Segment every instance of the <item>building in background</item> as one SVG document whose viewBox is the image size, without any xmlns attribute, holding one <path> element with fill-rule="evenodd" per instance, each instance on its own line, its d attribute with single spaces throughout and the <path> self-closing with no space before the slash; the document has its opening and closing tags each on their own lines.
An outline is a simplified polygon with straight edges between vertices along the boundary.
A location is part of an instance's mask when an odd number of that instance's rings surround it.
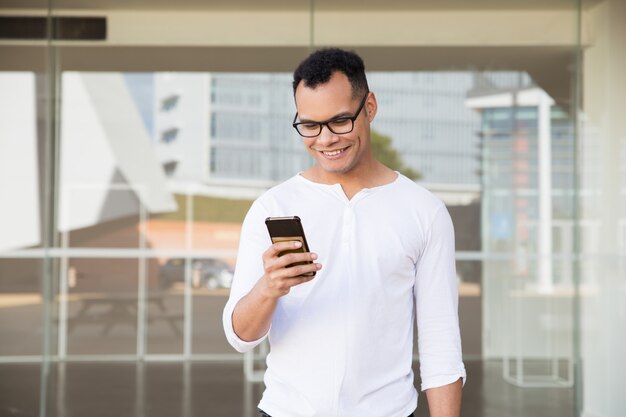
<svg viewBox="0 0 626 417">
<path fill-rule="evenodd" d="M 504 376 L 507 381 L 522 387 L 573 386 L 575 355 L 572 335 L 573 313 L 574 278 L 571 255 L 575 233 L 575 197 L 574 188 L 576 151 L 574 124 L 569 114 L 559 107 L 547 93 L 529 83 L 518 85 L 482 87 L 473 90 L 465 103 L 482 117 L 480 135 L 482 246 L 487 253 L 503 256 L 502 261 L 485 263 L 482 272 L 483 304 L 483 353 L 485 357 L 504 358 Z"/>
<path fill-rule="evenodd" d="M 291 126 L 294 110 L 290 73 L 215 73 L 205 74 L 183 73 L 157 73 L 153 76 L 154 90 L 154 143 L 166 173 L 172 180 L 247 186 L 269 187 L 308 167 L 313 162 L 301 145 L 301 139 Z M 479 116 L 465 105 L 466 92 L 474 88 L 477 76 L 466 72 L 374 72 L 369 74 L 370 89 L 376 93 L 380 108 L 372 129 L 391 138 L 393 147 L 401 154 L 404 163 L 421 174 L 420 181 L 435 189 L 443 189 L 477 194 L 479 182 L 479 164 L 476 147 Z M 523 75 L 500 74 L 517 79 Z M 142 100 L 151 99 L 152 95 L 145 95 Z"/>
</svg>

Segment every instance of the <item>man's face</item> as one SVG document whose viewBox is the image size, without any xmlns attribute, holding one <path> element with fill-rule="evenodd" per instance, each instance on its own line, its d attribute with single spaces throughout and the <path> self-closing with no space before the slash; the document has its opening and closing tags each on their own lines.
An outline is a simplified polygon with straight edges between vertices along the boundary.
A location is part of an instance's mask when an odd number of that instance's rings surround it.
<svg viewBox="0 0 626 417">
<path fill-rule="evenodd" d="M 327 126 L 323 126 L 321 133 L 317 136 L 310 138 L 302 138 L 308 151 L 315 159 L 322 170 L 327 174 L 342 175 L 349 173 L 354 173 L 355 169 L 363 166 L 364 161 L 371 157 L 369 125 L 374 116 L 376 108 L 375 97 L 369 92 L 364 107 L 354 121 L 354 128 L 350 133 L 342 134 L 336 134 L 330 131 Z M 302 81 L 296 90 L 295 97 L 299 122 L 322 122 L 337 118 L 354 116 L 363 97 L 353 98 L 351 85 L 346 75 L 340 72 L 335 72 L 326 84 L 318 85 L 315 89 L 307 88 Z"/>
</svg>

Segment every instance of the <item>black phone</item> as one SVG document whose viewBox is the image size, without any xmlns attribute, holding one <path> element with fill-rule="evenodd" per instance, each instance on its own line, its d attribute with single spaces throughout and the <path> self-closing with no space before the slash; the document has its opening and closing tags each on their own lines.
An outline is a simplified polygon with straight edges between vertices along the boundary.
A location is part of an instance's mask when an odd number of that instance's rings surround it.
<svg viewBox="0 0 626 417">
<path fill-rule="evenodd" d="M 297 216 L 292 216 L 288 217 L 268 217 L 265 221 L 272 243 L 287 241 L 299 241 L 303 244 L 300 248 L 284 251 L 278 254 L 281 256 L 288 253 L 310 252 L 301 222 L 301 219 Z M 305 261 L 288 265 L 289 267 L 297 265 L 309 264 L 313 261 Z M 311 276 L 315 275 L 315 271 L 303 274 L 306 276 Z"/>
</svg>

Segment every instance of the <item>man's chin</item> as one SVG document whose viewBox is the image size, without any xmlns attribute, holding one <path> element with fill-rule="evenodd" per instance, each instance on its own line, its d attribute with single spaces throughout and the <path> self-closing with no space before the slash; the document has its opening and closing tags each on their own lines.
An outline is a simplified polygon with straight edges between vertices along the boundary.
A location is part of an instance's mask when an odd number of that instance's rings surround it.
<svg viewBox="0 0 626 417">
<path fill-rule="evenodd" d="M 318 166 L 321 171 L 325 174 L 338 176 L 340 175 L 344 175 L 350 172 L 351 171 L 351 167 L 347 166 L 336 166 L 329 164 L 322 163 L 318 162 Z"/>
</svg>

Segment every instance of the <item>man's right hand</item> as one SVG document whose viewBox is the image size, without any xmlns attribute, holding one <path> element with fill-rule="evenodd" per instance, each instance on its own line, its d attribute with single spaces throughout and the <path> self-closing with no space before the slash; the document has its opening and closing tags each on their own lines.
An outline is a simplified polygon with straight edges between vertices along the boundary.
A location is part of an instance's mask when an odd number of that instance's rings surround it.
<svg viewBox="0 0 626 417">
<path fill-rule="evenodd" d="M 287 250 L 292 250 L 301 247 L 301 242 L 290 241 L 272 244 L 262 255 L 264 274 L 248 294 L 243 297 L 237 304 L 234 310 L 232 318 L 233 328 L 238 337 L 245 341 L 254 341 L 266 334 L 270 327 L 273 315 L 279 298 L 289 293 L 290 289 L 295 286 L 312 280 L 315 276 L 304 276 L 303 274 L 320 270 L 322 265 L 314 262 L 301 265 L 288 266 L 298 262 L 315 261 L 318 256 L 314 253 L 289 253 L 279 257 L 279 254 Z"/>
<path fill-rule="evenodd" d="M 315 275 L 304 275 L 316 271 L 321 270 L 321 264 L 314 262 L 317 258 L 316 254 L 311 252 L 301 253 L 303 252 L 289 253 L 279 257 L 279 254 L 286 251 L 300 248 L 303 244 L 298 241 L 290 241 L 286 242 L 280 242 L 272 244 L 263 254 L 262 258 L 265 272 L 259 283 L 262 287 L 263 292 L 266 297 L 273 298 L 277 298 L 288 294 L 292 287 L 313 280 Z M 313 262 L 299 265 L 292 265 L 300 262 Z"/>
</svg>

